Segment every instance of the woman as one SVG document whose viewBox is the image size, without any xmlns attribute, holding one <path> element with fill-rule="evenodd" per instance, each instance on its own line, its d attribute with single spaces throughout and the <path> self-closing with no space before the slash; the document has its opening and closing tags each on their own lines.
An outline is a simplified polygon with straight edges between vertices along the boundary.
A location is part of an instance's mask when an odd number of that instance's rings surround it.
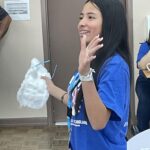
<svg viewBox="0 0 150 150">
<path fill-rule="evenodd" d="M 143 42 L 140 47 L 137 59 L 137 66 L 139 70 L 139 75 L 136 82 L 136 92 L 139 100 L 138 104 L 137 115 L 137 126 L 139 130 L 139 132 L 143 131 L 149 128 L 150 116 L 150 78 L 148 78 L 144 75 L 149 75 L 149 72 L 148 74 L 144 74 L 145 70 L 147 70 L 147 64 L 150 63 L 150 33 L 149 31 L 149 36 L 147 40 L 148 41 Z"/>
<path fill-rule="evenodd" d="M 127 132 L 130 96 L 130 76 L 129 65 L 130 67 L 129 51 L 127 39 L 127 27 L 124 9 L 119 0 L 88 0 L 83 7 L 83 9 L 80 15 L 80 20 L 78 25 L 78 29 L 81 43 L 81 48 L 79 56 L 79 61 L 78 72 L 73 75 L 73 77 L 69 83 L 67 92 L 56 86 L 52 81 L 45 77 L 42 78 L 46 80 L 50 94 L 61 101 L 68 106 L 68 123 L 70 130 L 69 148 L 72 150 L 94 150 L 98 149 L 107 150 L 126 150 L 126 142 L 125 137 Z"/>
</svg>

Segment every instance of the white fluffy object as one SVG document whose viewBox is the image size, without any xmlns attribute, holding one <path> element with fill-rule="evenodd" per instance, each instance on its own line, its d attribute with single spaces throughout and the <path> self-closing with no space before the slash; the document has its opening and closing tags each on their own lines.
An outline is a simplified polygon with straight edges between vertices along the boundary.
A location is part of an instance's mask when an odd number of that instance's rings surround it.
<svg viewBox="0 0 150 150">
<path fill-rule="evenodd" d="M 31 61 L 31 65 L 29 69 L 25 75 L 25 78 L 22 83 L 20 88 L 19 89 L 17 93 L 17 100 L 20 104 L 20 106 L 28 107 L 34 109 L 39 109 L 43 107 L 46 103 L 48 99 L 49 95 L 47 88 L 47 86 L 45 80 L 41 79 L 41 76 L 46 76 L 50 78 L 51 80 L 51 76 L 50 74 L 38 59 L 34 58 Z"/>
</svg>

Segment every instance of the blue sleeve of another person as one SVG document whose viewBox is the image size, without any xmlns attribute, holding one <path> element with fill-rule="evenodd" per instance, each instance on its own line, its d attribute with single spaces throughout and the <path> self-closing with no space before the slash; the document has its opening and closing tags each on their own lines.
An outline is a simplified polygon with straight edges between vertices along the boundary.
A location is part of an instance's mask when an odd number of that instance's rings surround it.
<svg viewBox="0 0 150 150">
<path fill-rule="evenodd" d="M 128 65 L 126 63 L 122 58 L 120 55 L 115 55 L 105 66 L 101 71 L 98 80 L 98 92 L 101 99 L 106 107 L 111 110 L 111 115 L 110 120 L 115 120 L 121 121 L 127 111 L 129 106 L 130 96 L 130 78 Z"/>
<path fill-rule="evenodd" d="M 150 49 L 147 43 L 148 42 L 143 42 L 145 43 L 141 43 L 138 54 L 137 61 L 138 63 L 145 54 L 146 56 L 146 54 Z"/>
</svg>

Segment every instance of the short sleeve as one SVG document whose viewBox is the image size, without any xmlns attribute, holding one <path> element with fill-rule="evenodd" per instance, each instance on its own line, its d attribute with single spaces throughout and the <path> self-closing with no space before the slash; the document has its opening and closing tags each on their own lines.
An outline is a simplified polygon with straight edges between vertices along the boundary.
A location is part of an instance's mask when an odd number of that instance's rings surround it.
<svg viewBox="0 0 150 150">
<path fill-rule="evenodd" d="M 128 65 L 124 63 L 126 62 L 120 63 L 116 61 L 114 62 L 109 62 L 103 70 L 100 76 L 99 75 L 98 86 L 98 92 L 101 99 L 104 104 L 107 108 L 111 110 L 111 115 L 110 119 L 113 120 L 119 120 L 119 121 L 123 118 L 125 110 L 127 109 L 129 103 L 130 87 L 129 71 L 128 66 Z"/>
<path fill-rule="evenodd" d="M 138 54 L 137 59 L 137 63 L 141 60 L 143 56 L 145 56 L 150 49 L 147 43 L 145 42 L 143 43 L 141 43 Z"/>
</svg>

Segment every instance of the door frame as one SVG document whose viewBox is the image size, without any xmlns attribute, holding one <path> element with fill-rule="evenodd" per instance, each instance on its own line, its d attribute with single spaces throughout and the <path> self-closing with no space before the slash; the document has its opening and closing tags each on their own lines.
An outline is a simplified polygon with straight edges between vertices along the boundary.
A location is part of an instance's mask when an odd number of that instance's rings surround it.
<svg viewBox="0 0 150 150">
<path fill-rule="evenodd" d="M 47 9 L 48 4 L 48 0 L 41 0 L 41 8 L 42 24 L 43 40 L 43 44 L 44 56 L 44 60 L 47 60 L 51 58 L 50 47 L 50 37 L 48 33 L 49 33 L 48 30 L 49 32 L 49 27 L 48 14 L 47 16 L 48 12 L 48 7 Z M 47 102 L 47 121 L 48 125 L 53 125 L 54 123 L 54 119 L 53 110 L 54 106 L 51 96 L 50 96 Z M 45 64 L 45 66 L 47 69 L 47 70 L 51 72 L 51 65 L 52 64 L 49 63 Z"/>
<path fill-rule="evenodd" d="M 135 90 L 134 77 L 135 79 L 134 72 L 135 68 L 134 63 L 134 54 L 133 41 L 134 43 L 133 38 L 134 38 L 133 35 L 133 0 L 126 0 L 127 19 L 128 27 L 128 39 L 130 51 L 132 60 L 132 66 L 131 71 L 132 69 L 131 86 L 131 96 L 130 111 L 130 116 L 129 127 L 131 130 L 131 126 L 136 124 L 136 117 L 135 113 L 136 115 L 135 108 Z"/>
</svg>

